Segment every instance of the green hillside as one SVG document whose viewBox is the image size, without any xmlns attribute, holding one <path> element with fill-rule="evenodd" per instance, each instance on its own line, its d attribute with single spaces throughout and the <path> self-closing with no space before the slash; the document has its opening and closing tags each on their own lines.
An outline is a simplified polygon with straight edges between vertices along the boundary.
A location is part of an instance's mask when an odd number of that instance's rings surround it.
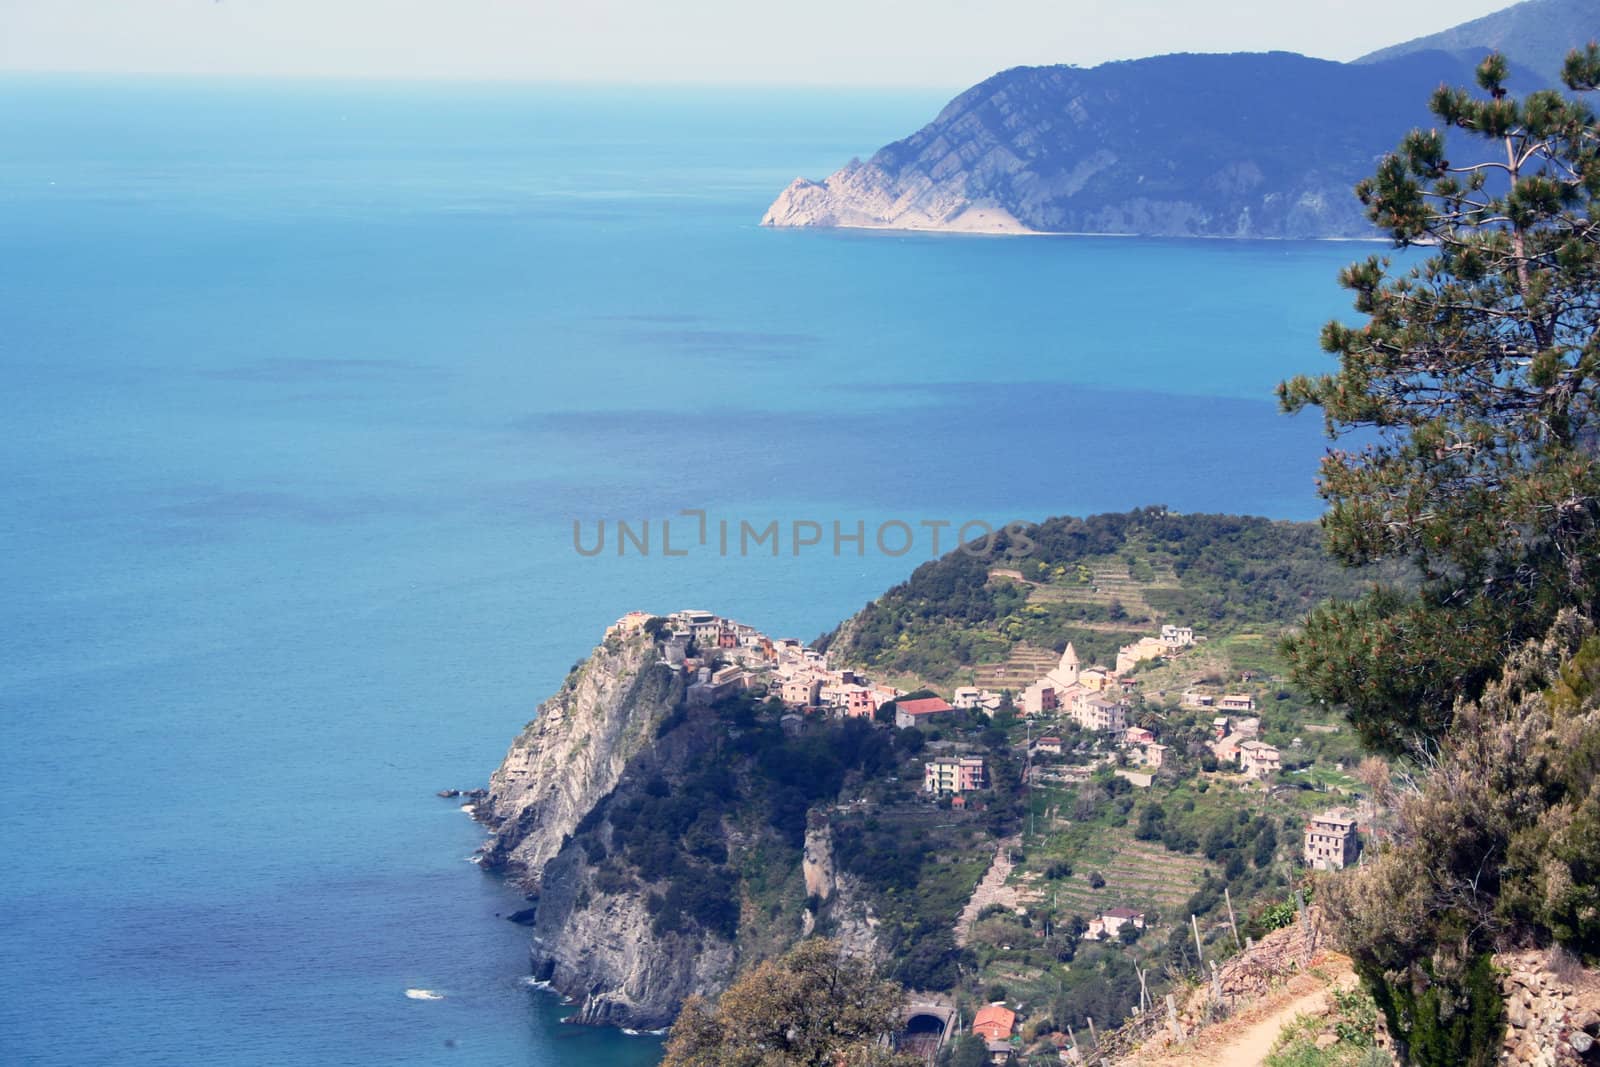
<svg viewBox="0 0 1600 1067">
<path fill-rule="evenodd" d="M 829 636 L 834 659 L 896 677 L 939 683 L 1025 684 L 1071 639 L 1088 661 L 1110 661 L 1120 647 L 1166 623 L 1187 624 L 1214 638 L 1247 631 L 1275 631 L 1295 624 L 1309 608 L 1324 598 L 1356 596 L 1375 576 L 1343 569 L 1326 555 L 1317 525 L 1228 515 L 1184 515 L 1153 507 L 1122 514 L 1053 518 L 1026 528 L 1026 538 L 997 537 L 994 554 L 983 556 L 959 550 L 924 565 Z"/>
</svg>

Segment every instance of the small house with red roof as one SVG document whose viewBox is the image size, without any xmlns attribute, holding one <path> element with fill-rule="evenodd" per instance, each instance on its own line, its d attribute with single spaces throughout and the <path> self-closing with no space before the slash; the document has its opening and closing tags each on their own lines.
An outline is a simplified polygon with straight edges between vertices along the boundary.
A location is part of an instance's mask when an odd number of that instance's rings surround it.
<svg viewBox="0 0 1600 1067">
<path fill-rule="evenodd" d="M 994 1062 L 1002 1062 L 1012 1051 L 1010 1041 L 1017 1014 L 1001 1004 L 989 1004 L 977 1011 L 970 1031 L 985 1041 Z"/>
<path fill-rule="evenodd" d="M 926 725 L 940 717 L 948 715 L 955 710 L 950 704 L 938 697 L 931 697 L 910 700 L 896 701 L 895 725 L 901 728 Z"/>
</svg>

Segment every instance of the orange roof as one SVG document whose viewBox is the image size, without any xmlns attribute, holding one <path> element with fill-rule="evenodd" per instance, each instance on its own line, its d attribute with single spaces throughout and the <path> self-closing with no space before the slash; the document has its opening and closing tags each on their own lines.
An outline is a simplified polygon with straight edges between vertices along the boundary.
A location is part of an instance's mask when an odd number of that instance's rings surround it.
<svg viewBox="0 0 1600 1067">
<path fill-rule="evenodd" d="M 1000 1005 L 989 1005 L 982 1008 L 977 1012 L 971 1029 L 974 1034 L 979 1034 L 992 1041 L 1004 1041 L 1010 1039 L 1016 1016 L 1014 1012 Z"/>
<path fill-rule="evenodd" d="M 913 716 L 948 712 L 954 709 L 941 698 L 934 697 L 897 702 L 897 708 Z"/>
</svg>

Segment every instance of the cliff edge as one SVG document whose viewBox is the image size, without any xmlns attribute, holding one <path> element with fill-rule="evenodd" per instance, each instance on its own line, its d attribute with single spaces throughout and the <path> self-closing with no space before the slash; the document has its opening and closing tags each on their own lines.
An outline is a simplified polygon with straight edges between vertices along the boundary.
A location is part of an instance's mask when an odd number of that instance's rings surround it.
<svg viewBox="0 0 1600 1067">
<path fill-rule="evenodd" d="M 837 936 L 853 953 L 882 959 L 873 911 L 857 877 L 838 869 L 826 810 L 849 779 L 859 781 L 862 760 L 884 758 L 893 745 L 867 722 L 813 724 L 803 737 L 782 722 L 783 706 L 763 701 L 738 666 L 712 667 L 735 652 L 684 656 L 693 641 L 657 626 L 628 629 L 620 622 L 520 733 L 497 770 L 475 815 L 492 830 L 479 862 L 522 886 L 533 906 L 517 918 L 530 926 L 533 976 L 578 1005 L 571 1021 L 648 1030 L 669 1025 L 689 995 L 717 995 L 746 966 L 782 952 L 813 931 Z M 742 654 L 760 659 L 758 646 Z"/>
<path fill-rule="evenodd" d="M 559 692 L 544 703 L 514 742 L 490 780 L 488 795 L 476 815 L 495 832 L 483 854 L 483 865 L 504 872 L 532 892 L 542 887 L 546 867 L 583 818 L 617 786 L 629 761 L 655 740 L 656 727 L 684 698 L 683 676 L 661 663 L 658 647 L 647 635 L 637 632 L 626 636 L 612 635 L 567 677 Z"/>
</svg>

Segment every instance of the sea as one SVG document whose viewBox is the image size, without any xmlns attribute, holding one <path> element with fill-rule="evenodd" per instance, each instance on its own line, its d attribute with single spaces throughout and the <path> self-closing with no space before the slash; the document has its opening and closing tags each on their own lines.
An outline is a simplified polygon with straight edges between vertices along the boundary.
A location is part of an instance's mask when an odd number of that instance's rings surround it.
<svg viewBox="0 0 1600 1067">
<path fill-rule="evenodd" d="M 758 227 L 765 206 L 796 174 L 817 178 L 930 120 L 952 92 L 310 82 L 10 75 L 0 78 L 0 825 L 0 1063 L 639 1066 L 659 1059 L 660 1039 L 564 1025 L 570 1006 L 531 985 L 518 894 L 469 862 L 483 833 L 441 789 L 480 787 L 539 703 L 624 611 L 704 608 L 804 640 L 821 634 L 940 550 L 1006 522 L 1151 505 L 1310 520 L 1320 511 L 1313 472 L 1327 443 L 1317 417 L 1279 415 L 1272 390 L 1283 376 L 1332 366 L 1317 344 L 1320 324 L 1350 311 L 1336 271 L 1381 245 L 775 230 Z"/>
</svg>

